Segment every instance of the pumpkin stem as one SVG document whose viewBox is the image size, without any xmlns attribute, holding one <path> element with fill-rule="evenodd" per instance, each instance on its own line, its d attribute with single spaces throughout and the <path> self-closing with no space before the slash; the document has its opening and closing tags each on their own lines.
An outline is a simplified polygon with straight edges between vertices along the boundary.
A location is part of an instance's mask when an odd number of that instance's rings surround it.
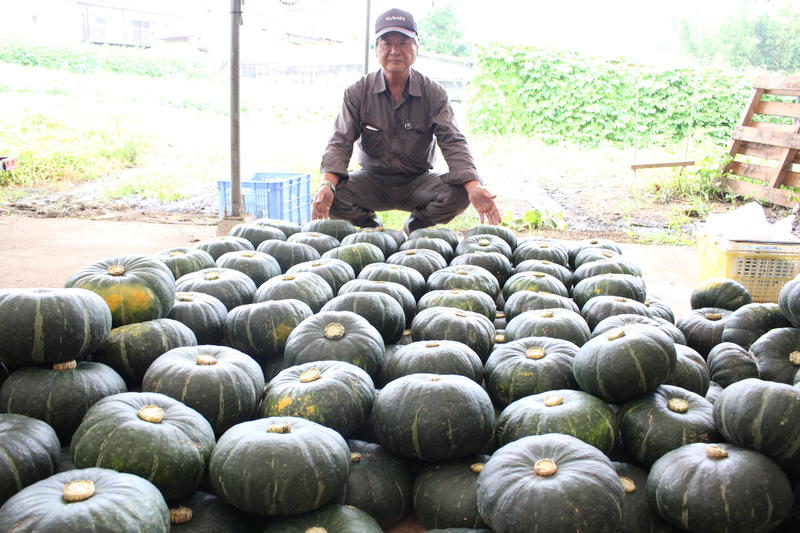
<svg viewBox="0 0 800 533">
<path fill-rule="evenodd" d="M 495 337 L 495 342 L 499 344 L 501 344 L 505 343 L 505 335 L 503 334 L 496 334 Z"/>
<path fill-rule="evenodd" d="M 549 459 L 543 459 L 538 461 L 534 465 L 534 471 L 538 476 L 543 477 L 550 477 L 556 474 L 558 470 L 556 464 L 553 460 Z"/>
<path fill-rule="evenodd" d="M 63 488 L 63 499 L 70 503 L 83 501 L 93 496 L 95 492 L 95 486 L 92 480 L 77 480 L 65 484 Z"/>
<path fill-rule="evenodd" d="M 192 295 L 187 293 L 178 293 L 177 298 L 178 302 L 190 302 L 194 301 L 194 299 Z"/>
<path fill-rule="evenodd" d="M 416 251 L 414 250 L 407 250 L 405 253 L 405 255 L 416 255 Z"/>
<path fill-rule="evenodd" d="M 489 246 L 491 243 L 492 242 L 488 239 L 483 238 L 479 239 L 477 244 L 480 246 Z"/>
<path fill-rule="evenodd" d="M 614 301 L 619 302 L 627 302 L 628 300 L 627 298 L 621 297 L 613 297 Z"/>
<path fill-rule="evenodd" d="M 542 318 L 552 318 L 554 317 L 554 313 L 551 311 L 546 311 L 539 313 L 539 315 Z"/>
<path fill-rule="evenodd" d="M 532 347 L 526 350 L 526 357 L 535 360 L 539 360 L 545 357 L 545 350 L 541 347 Z"/>
<path fill-rule="evenodd" d="M 311 368 L 302 372 L 299 377 L 299 381 L 302 383 L 309 383 L 321 379 L 321 374 L 318 368 Z"/>
<path fill-rule="evenodd" d="M 323 262 L 316 260 L 318 261 L 313 261 L 311 264 L 312 267 L 316 267 L 323 266 Z"/>
<path fill-rule="evenodd" d="M 195 360 L 197 365 L 204 366 L 215 365 L 219 361 L 215 357 L 209 354 L 201 354 L 196 356 Z"/>
<path fill-rule="evenodd" d="M 707 457 L 715 459 L 722 459 L 728 457 L 728 452 L 723 449 L 717 445 L 709 445 L 706 449 Z"/>
<path fill-rule="evenodd" d="M 545 276 L 545 274 L 544 273 L 533 271 L 535 272 L 530 272 L 529 276 L 532 277 L 540 278 Z"/>
<path fill-rule="evenodd" d="M 477 463 L 470 465 L 470 469 L 472 473 L 478 474 L 484 469 L 485 465 L 484 463 Z"/>
<path fill-rule="evenodd" d="M 430 381 L 435 382 L 435 381 L 439 381 L 442 379 L 438 376 L 433 376 L 431 377 L 426 379 L 426 381 Z"/>
<path fill-rule="evenodd" d="M 250 258 L 255 257 L 255 252 L 253 251 L 243 251 L 240 255 L 243 257 Z"/>
<path fill-rule="evenodd" d="M 620 476 L 619 478 L 625 493 L 628 494 L 635 492 L 637 489 L 635 482 L 630 477 Z"/>
<path fill-rule="evenodd" d="M 440 345 L 440 343 L 432 341 L 430 342 L 426 342 L 424 346 L 427 348 L 432 348 L 439 347 Z"/>
<path fill-rule="evenodd" d="M 345 333 L 345 329 L 343 325 L 338 323 L 329 323 L 324 330 L 325 337 L 330 340 L 338 340 L 342 338 Z"/>
<path fill-rule="evenodd" d="M 721 319 L 722 315 L 719 313 L 708 313 L 704 315 L 706 319 L 712 321 L 716 321 Z"/>
<path fill-rule="evenodd" d="M 687 400 L 680 398 L 671 398 L 668 402 L 668 407 L 671 411 L 682 414 L 682 413 L 686 413 L 689 409 L 690 404 Z"/>
<path fill-rule="evenodd" d="M 624 330 L 621 329 L 613 331 L 607 335 L 607 340 L 612 341 L 625 337 L 625 334 Z"/>
<path fill-rule="evenodd" d="M 463 310 L 459 310 L 454 313 L 455 316 L 462 318 L 466 317 L 468 315 Z"/>
<path fill-rule="evenodd" d="M 505 313 L 501 311 L 497 311 L 495 314 L 495 319 L 502 319 L 506 317 L 506 315 Z"/>
<path fill-rule="evenodd" d="M 217 280 L 220 278 L 219 272 L 215 271 L 211 271 L 204 274 L 204 280 L 208 281 L 212 281 Z"/>
<path fill-rule="evenodd" d="M 550 407 L 562 405 L 564 401 L 563 397 L 556 395 L 551 395 L 546 397 L 544 403 L 545 406 Z"/>
<path fill-rule="evenodd" d="M 53 364 L 52 369 L 56 371 L 72 370 L 76 368 L 77 364 L 78 363 L 74 360 L 58 363 Z"/>
<path fill-rule="evenodd" d="M 315 527 L 308 528 L 303 532 L 305 533 L 328 533 L 328 531 L 326 528 L 319 526 L 313 526 Z"/>
<path fill-rule="evenodd" d="M 279 424 L 271 424 L 267 431 L 270 433 L 278 433 L 282 434 L 291 433 L 292 428 L 290 423 L 283 423 Z"/>
<path fill-rule="evenodd" d="M 462 289 L 457 288 L 453 288 L 448 290 L 448 292 L 452 294 L 460 294 L 464 291 Z"/>
<path fill-rule="evenodd" d="M 280 277 L 284 281 L 291 281 L 295 279 L 295 276 L 290 274 Z"/>
<path fill-rule="evenodd" d="M 411 331 L 410 329 L 406 329 L 404 330 L 403 331 L 402 336 L 409 336 L 411 335 Z"/>
<path fill-rule="evenodd" d="M 186 252 L 181 250 L 176 250 L 169 253 L 170 258 L 171 257 L 176 257 L 181 256 L 186 254 Z"/>
<path fill-rule="evenodd" d="M 183 505 L 178 507 L 169 509 L 170 524 L 178 525 L 187 523 L 192 520 L 193 514 L 192 509 Z"/>
<path fill-rule="evenodd" d="M 800 366 L 800 351 L 794 351 L 789 354 L 789 358 L 790 362 L 796 366 Z"/>
<path fill-rule="evenodd" d="M 362 458 L 363 457 L 361 453 L 356 452 L 352 452 L 350 457 L 352 465 L 353 464 L 357 464 L 361 462 Z"/>
<path fill-rule="evenodd" d="M 124 266 L 120 265 L 111 265 L 107 270 L 108 274 L 114 276 L 120 276 L 124 274 L 125 274 L 125 270 Z"/>
<path fill-rule="evenodd" d="M 147 422 L 156 423 L 160 423 L 164 417 L 164 413 L 163 409 L 157 406 L 153 405 L 145 405 L 138 411 L 137 416 L 141 419 Z"/>
</svg>

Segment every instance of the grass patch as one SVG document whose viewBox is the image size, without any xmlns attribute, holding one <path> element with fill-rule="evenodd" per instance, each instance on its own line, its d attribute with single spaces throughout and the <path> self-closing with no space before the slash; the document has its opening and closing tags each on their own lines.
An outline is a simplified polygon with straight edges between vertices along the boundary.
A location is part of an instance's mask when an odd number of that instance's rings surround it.
<svg viewBox="0 0 800 533">
<path fill-rule="evenodd" d="M 163 202 L 172 202 L 191 196 L 190 184 L 183 180 L 161 174 L 150 174 L 132 173 L 121 177 L 102 189 L 102 196 L 111 199 L 116 199 L 128 196 L 134 196 L 145 199 L 153 199 Z"/>
<path fill-rule="evenodd" d="M 468 208 L 465 212 L 458 216 L 448 223 L 443 225 L 439 225 L 439 227 L 445 227 L 457 232 L 464 232 L 479 223 L 479 216 L 472 208 Z M 376 212 L 385 227 L 391 229 L 402 230 L 405 222 L 409 215 L 407 211 L 394 210 L 388 211 Z"/>
</svg>

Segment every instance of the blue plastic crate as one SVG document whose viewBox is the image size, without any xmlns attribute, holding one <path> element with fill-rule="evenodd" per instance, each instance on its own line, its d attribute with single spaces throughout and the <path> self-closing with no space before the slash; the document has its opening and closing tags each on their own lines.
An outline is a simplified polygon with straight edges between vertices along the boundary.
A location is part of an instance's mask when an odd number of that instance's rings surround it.
<svg viewBox="0 0 800 533">
<path fill-rule="evenodd" d="M 310 174 L 306 174 L 271 172 L 257 172 L 240 181 L 242 200 L 242 214 L 251 214 L 259 218 L 270 218 L 284 220 L 302 224 L 310 220 L 311 209 Z M 231 195 L 231 180 L 218 180 L 218 187 L 219 199 L 218 203 L 220 219 L 230 215 L 232 210 Z"/>
</svg>

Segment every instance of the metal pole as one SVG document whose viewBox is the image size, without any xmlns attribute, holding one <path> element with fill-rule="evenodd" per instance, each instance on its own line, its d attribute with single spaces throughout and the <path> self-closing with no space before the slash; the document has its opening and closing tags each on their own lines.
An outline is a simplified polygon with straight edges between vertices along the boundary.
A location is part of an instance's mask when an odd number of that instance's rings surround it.
<svg viewBox="0 0 800 533">
<path fill-rule="evenodd" d="M 240 73 L 239 32 L 242 21 L 242 0 L 232 0 L 231 7 L 231 44 L 230 67 L 230 107 L 231 173 L 231 217 L 242 217 L 242 209 L 240 177 L 240 110 L 239 77 Z"/>
<path fill-rule="evenodd" d="M 371 0 L 366 0 L 366 19 L 365 42 L 364 72 L 365 75 L 369 73 L 370 41 Z"/>
</svg>

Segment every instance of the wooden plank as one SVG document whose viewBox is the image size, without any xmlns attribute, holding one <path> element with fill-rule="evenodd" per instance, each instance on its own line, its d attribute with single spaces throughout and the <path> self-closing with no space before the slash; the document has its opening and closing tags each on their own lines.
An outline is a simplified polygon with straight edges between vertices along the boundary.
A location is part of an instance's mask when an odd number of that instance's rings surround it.
<svg viewBox="0 0 800 533">
<path fill-rule="evenodd" d="M 732 136 L 733 140 L 741 142 L 744 141 L 764 144 L 786 148 L 800 149 L 800 136 L 796 135 L 791 132 L 783 131 L 778 131 L 771 128 L 747 126 L 740 125 L 735 127 Z M 730 155 L 734 156 L 735 152 L 731 150 Z"/>
<path fill-rule="evenodd" d="M 736 155 L 742 155 L 767 159 L 776 160 L 782 156 L 784 148 L 773 146 L 766 144 L 747 142 L 742 142 Z"/>
<path fill-rule="evenodd" d="M 779 102 L 761 101 L 756 105 L 755 114 L 761 114 L 773 116 L 788 117 L 797 119 L 800 118 L 800 103 Z"/>
<path fill-rule="evenodd" d="M 778 158 L 778 164 L 772 177 L 767 182 L 768 186 L 774 188 L 780 187 L 783 182 L 783 177 L 788 170 L 797 153 L 797 150 L 789 149 L 784 149 L 785 152 L 782 158 Z"/>
<path fill-rule="evenodd" d="M 784 96 L 789 96 L 798 97 L 798 91 L 794 90 L 789 90 L 775 89 L 773 90 L 765 90 L 764 94 Z"/>
<path fill-rule="evenodd" d="M 786 190 L 769 188 L 752 183 L 743 182 L 723 177 L 718 179 L 716 182 L 723 190 L 741 196 L 757 198 L 768 201 L 773 204 L 788 207 L 792 207 L 796 204 L 792 200 L 792 193 Z"/>
<path fill-rule="evenodd" d="M 728 172 L 735 175 L 760 180 L 766 183 L 770 180 L 774 171 L 774 168 L 753 164 L 734 161 L 728 167 Z"/>
<path fill-rule="evenodd" d="M 763 121 L 759 121 L 754 118 L 751 122 L 750 126 L 769 131 L 792 133 L 794 128 L 792 124 L 781 124 Z"/>
<path fill-rule="evenodd" d="M 800 188 L 800 173 L 793 171 L 788 171 L 784 173 L 783 180 L 783 185 L 787 186 L 796 187 Z"/>
<path fill-rule="evenodd" d="M 630 166 L 632 170 L 648 169 L 652 168 L 675 167 L 681 166 L 682 167 L 694 165 L 695 161 L 682 161 L 664 162 L 660 162 L 637 164 L 631 164 Z"/>
<path fill-rule="evenodd" d="M 800 96 L 800 77 L 794 76 L 787 76 L 772 74 L 758 77 L 753 85 L 757 88 L 768 90 L 774 90 L 797 91 Z"/>
</svg>

